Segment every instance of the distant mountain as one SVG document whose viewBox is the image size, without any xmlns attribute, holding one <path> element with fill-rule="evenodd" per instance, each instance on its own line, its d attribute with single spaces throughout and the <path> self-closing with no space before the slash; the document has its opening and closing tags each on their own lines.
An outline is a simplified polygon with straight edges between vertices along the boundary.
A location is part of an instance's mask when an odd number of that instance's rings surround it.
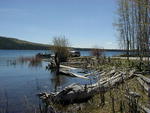
<svg viewBox="0 0 150 113">
<path fill-rule="evenodd" d="M 7 49 L 22 50 L 47 50 L 51 48 L 53 46 L 46 44 L 34 43 L 32 42 L 21 40 L 15 38 L 3 37 L 5 36 L 0 36 L 0 49 Z M 71 47 L 69 48 L 81 51 L 89 51 L 93 49 L 91 48 L 81 48 Z M 106 51 L 125 51 L 127 50 L 115 49 L 103 49 Z"/>
<path fill-rule="evenodd" d="M 33 43 L 28 41 L 21 40 L 14 38 L 10 38 L 2 36 L 0 36 L 0 49 L 9 49 L 24 50 L 45 50 L 50 49 L 51 46 L 49 45 L 37 43 Z"/>
</svg>

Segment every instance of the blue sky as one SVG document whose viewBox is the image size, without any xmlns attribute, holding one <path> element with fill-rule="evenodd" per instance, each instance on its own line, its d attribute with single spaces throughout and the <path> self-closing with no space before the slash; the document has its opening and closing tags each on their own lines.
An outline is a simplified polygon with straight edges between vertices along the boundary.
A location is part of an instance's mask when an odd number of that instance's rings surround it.
<svg viewBox="0 0 150 113">
<path fill-rule="evenodd" d="M 97 45 L 100 47 L 109 48 L 118 48 L 118 44 L 116 36 L 116 31 L 113 25 L 116 19 L 116 10 L 117 6 L 116 4 L 116 0 L 0 0 L 0 35 L 4 36 L 13 37 L 29 41 L 50 44 L 52 43 L 52 37 L 57 36 L 65 35 L 69 39 L 71 46 L 78 47 L 86 47 L 88 48 Z"/>
</svg>

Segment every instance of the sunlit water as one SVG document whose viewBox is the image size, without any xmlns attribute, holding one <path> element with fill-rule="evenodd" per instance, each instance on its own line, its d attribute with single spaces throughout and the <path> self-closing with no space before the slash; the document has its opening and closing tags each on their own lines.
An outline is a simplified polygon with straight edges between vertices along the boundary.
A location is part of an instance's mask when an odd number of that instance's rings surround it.
<svg viewBox="0 0 150 113">
<path fill-rule="evenodd" d="M 22 56 L 25 57 L 29 57 L 34 56 L 38 53 L 49 53 L 50 51 L 30 50 L 0 50 L 0 110 L 5 108 L 7 103 L 6 100 L 8 100 L 8 111 L 11 113 L 19 113 L 24 112 L 29 104 L 37 106 L 38 104 L 38 97 L 35 95 L 39 92 L 45 91 L 49 92 L 53 91 L 54 92 L 61 89 L 66 86 L 73 83 L 86 84 L 90 84 L 91 82 L 90 80 L 86 80 L 62 75 L 55 75 L 54 73 L 47 70 L 46 69 L 47 62 L 43 62 L 43 61 L 37 66 L 31 66 L 29 62 L 25 63 L 19 63 L 15 60 Z M 83 56 L 88 56 L 90 55 L 89 51 L 82 51 L 81 54 Z M 119 53 L 112 53 L 106 52 L 107 56 L 111 56 Z"/>
</svg>

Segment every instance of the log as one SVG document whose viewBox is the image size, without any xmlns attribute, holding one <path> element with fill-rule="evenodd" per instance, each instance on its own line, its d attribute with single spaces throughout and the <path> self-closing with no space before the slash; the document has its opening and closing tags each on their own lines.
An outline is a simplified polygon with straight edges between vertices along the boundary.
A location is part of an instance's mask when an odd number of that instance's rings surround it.
<svg viewBox="0 0 150 113">
<path fill-rule="evenodd" d="M 73 76 L 71 77 L 76 77 L 84 79 L 89 79 L 89 78 L 82 75 L 77 74 L 70 71 L 60 70 L 60 73 L 66 75 Z"/>
<path fill-rule="evenodd" d="M 66 75 L 73 76 L 71 77 L 76 77 L 84 79 L 89 79 L 89 78 L 83 75 L 81 75 L 77 72 L 80 71 L 81 71 L 81 69 L 68 66 L 60 65 L 60 73 Z"/>
<path fill-rule="evenodd" d="M 79 68 L 69 67 L 71 66 L 60 65 L 60 68 L 64 68 L 74 70 L 75 70 Z"/>
<path fill-rule="evenodd" d="M 110 89 L 115 87 L 115 86 L 120 84 L 121 82 L 122 84 L 122 80 L 128 80 L 128 79 L 133 77 L 134 75 L 134 71 L 131 71 L 129 75 L 125 75 L 124 73 L 121 73 L 114 77 L 112 77 L 105 81 L 100 81 L 100 80 L 96 83 L 91 85 L 87 85 L 73 84 L 66 87 L 61 91 L 57 93 L 53 94 L 49 94 L 50 96 L 49 100 L 55 103 L 66 104 L 68 104 L 82 102 L 84 102 L 88 100 L 94 96 L 94 95 L 99 93 L 99 92 L 103 90 L 103 91 L 105 90 L 106 91 L 110 90 Z"/>
<path fill-rule="evenodd" d="M 129 92 L 127 96 L 126 94 L 125 97 L 128 99 L 130 99 L 130 97 L 135 98 L 140 98 L 141 97 L 138 93 L 134 92 Z M 146 113 L 150 113 L 150 109 L 146 107 L 139 102 L 138 101 L 137 106 Z"/>
<path fill-rule="evenodd" d="M 87 76 L 85 77 L 93 75 L 96 76 L 101 74 L 103 72 L 93 71 L 95 72 L 91 72 L 87 74 L 84 74 L 84 76 Z"/>
<path fill-rule="evenodd" d="M 138 80 L 140 84 L 144 89 L 147 93 L 147 94 L 150 99 L 150 88 L 149 84 L 148 84 L 140 78 L 137 78 L 137 80 Z"/>
<path fill-rule="evenodd" d="M 101 77 L 107 74 L 106 73 L 105 71 L 101 73 Z"/>
<path fill-rule="evenodd" d="M 114 75 L 116 72 L 116 70 L 112 70 L 108 73 L 106 74 L 108 75 Z"/>
<path fill-rule="evenodd" d="M 141 96 L 139 93 L 131 91 L 130 91 L 126 94 L 128 95 L 124 95 L 129 99 L 129 97 L 136 98 L 140 98 Z"/>
<path fill-rule="evenodd" d="M 139 107 L 146 113 L 150 113 L 150 109 L 140 104 L 139 103 Z"/>
<path fill-rule="evenodd" d="M 142 80 L 148 84 L 150 84 L 150 78 L 148 78 L 140 74 L 136 74 L 136 76 L 141 78 Z"/>
<path fill-rule="evenodd" d="M 63 90 L 57 94 L 53 96 L 53 102 L 63 104 L 67 104 L 76 103 L 83 102 L 91 98 L 92 94 L 90 93 L 88 93 L 86 86 L 75 84 L 73 84 L 67 87 Z"/>
</svg>

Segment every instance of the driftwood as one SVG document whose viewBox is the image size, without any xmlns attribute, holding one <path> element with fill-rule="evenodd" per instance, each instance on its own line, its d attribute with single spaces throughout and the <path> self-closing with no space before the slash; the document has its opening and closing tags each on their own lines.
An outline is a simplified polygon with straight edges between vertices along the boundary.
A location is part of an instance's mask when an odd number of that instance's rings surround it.
<svg viewBox="0 0 150 113">
<path fill-rule="evenodd" d="M 96 94 L 97 94 L 101 91 L 103 90 L 103 91 L 105 90 L 106 91 L 112 88 L 113 88 L 124 81 L 124 80 L 128 80 L 130 78 L 134 77 L 134 71 L 135 73 L 134 69 L 132 72 L 131 70 L 129 74 L 123 73 L 121 73 L 114 77 L 112 75 L 112 77 L 108 79 L 103 81 L 99 80 L 97 83 L 90 85 L 85 85 L 73 84 L 68 86 L 61 91 L 60 92 L 47 94 L 49 98 L 49 100 L 55 103 L 66 104 L 82 102 L 84 102 L 88 100 Z M 44 97 L 45 93 L 44 95 L 40 96 L 42 98 L 46 98 Z"/>
<path fill-rule="evenodd" d="M 116 70 L 112 70 L 108 73 L 106 74 L 109 75 L 111 76 L 115 74 L 116 72 Z"/>
<path fill-rule="evenodd" d="M 83 75 L 80 75 L 79 73 L 81 70 L 81 69 L 68 66 L 60 65 L 60 73 L 66 75 L 73 76 L 71 77 L 76 77 L 84 79 L 89 79 L 89 78 Z M 84 70 L 82 70 L 82 71 L 83 71 Z"/>
<path fill-rule="evenodd" d="M 145 90 L 146 91 L 148 92 L 149 88 L 148 84 L 142 80 L 142 79 L 138 77 L 137 80 L 138 80 L 140 84 Z"/>
<path fill-rule="evenodd" d="M 135 76 L 139 77 L 136 79 L 138 80 L 140 84 L 144 89 L 147 93 L 150 98 L 150 78 L 148 78 L 140 74 L 139 74 Z"/>
<path fill-rule="evenodd" d="M 68 75 L 74 77 L 76 77 L 84 79 L 88 79 L 90 78 L 77 74 L 70 71 L 60 70 L 60 74 Z"/>
<path fill-rule="evenodd" d="M 142 80 L 148 84 L 150 84 L 150 78 L 148 78 L 140 74 L 136 74 L 136 76 L 141 78 Z"/>
<path fill-rule="evenodd" d="M 128 91 L 128 96 L 129 96 L 133 98 L 140 98 L 142 96 L 140 94 L 132 91 L 130 91 L 129 93 Z"/>
<path fill-rule="evenodd" d="M 150 113 L 150 109 L 140 104 L 139 103 L 139 107 L 146 113 Z"/>
<path fill-rule="evenodd" d="M 69 67 L 71 66 L 60 65 L 60 68 L 70 69 L 75 70 L 79 68 Z"/>
<path fill-rule="evenodd" d="M 138 93 L 134 92 L 128 92 L 128 94 L 124 96 L 128 99 L 129 99 L 129 101 L 133 100 L 132 101 L 135 99 L 137 99 L 141 97 Z M 139 107 L 137 108 L 139 108 L 146 113 L 150 113 L 150 109 L 141 104 L 140 102 L 136 101 L 136 103 L 132 104 L 133 105 L 137 104 L 135 105 Z M 133 99 L 131 99 L 131 98 L 132 98 Z M 135 110 L 134 109 L 134 111 L 135 111 Z"/>
</svg>

